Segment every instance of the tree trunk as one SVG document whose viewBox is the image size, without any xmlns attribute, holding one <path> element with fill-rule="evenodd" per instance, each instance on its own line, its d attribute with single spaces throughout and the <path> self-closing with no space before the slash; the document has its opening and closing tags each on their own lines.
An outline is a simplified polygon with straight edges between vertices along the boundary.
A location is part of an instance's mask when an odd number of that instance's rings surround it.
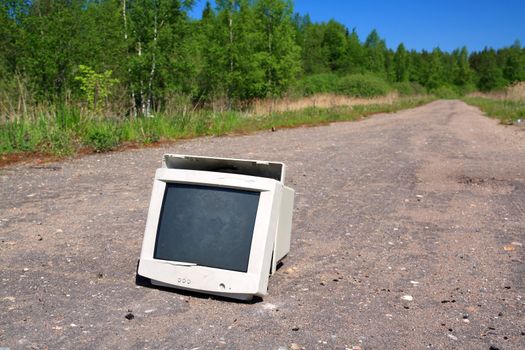
<svg viewBox="0 0 525 350">
<path fill-rule="evenodd" d="M 158 35 L 157 18 L 157 12 L 155 12 L 154 19 L 154 36 L 153 40 L 154 42 L 153 49 L 152 62 L 150 71 L 150 75 L 148 83 L 148 95 L 146 105 L 146 109 L 145 114 L 146 116 L 150 116 L 151 111 L 152 91 L 152 84 L 155 72 L 156 64 L 156 47 Z"/>
<path fill-rule="evenodd" d="M 127 23 L 126 4 L 126 0 L 122 0 L 122 14 L 123 18 L 124 34 L 124 40 L 126 44 L 126 48 L 128 45 L 128 28 Z M 130 112 L 132 117 L 135 118 L 137 117 L 137 110 L 136 105 L 135 92 L 133 88 L 131 88 L 131 95 Z M 131 68 L 128 67 L 128 76 L 131 76 Z"/>
</svg>

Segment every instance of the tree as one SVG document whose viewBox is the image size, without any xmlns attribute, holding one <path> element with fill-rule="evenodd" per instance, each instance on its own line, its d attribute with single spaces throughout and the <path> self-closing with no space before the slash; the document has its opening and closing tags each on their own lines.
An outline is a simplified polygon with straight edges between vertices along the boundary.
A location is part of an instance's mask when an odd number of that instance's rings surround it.
<svg viewBox="0 0 525 350">
<path fill-rule="evenodd" d="M 524 52 L 521 48 L 521 43 L 517 39 L 514 44 L 510 47 L 498 51 L 498 56 L 501 56 L 501 63 L 503 72 L 503 76 L 506 81 L 511 84 L 515 83 L 519 81 L 525 81 L 525 56 Z"/>
<path fill-rule="evenodd" d="M 470 64 L 476 72 L 478 80 L 477 81 L 477 87 L 484 92 L 503 87 L 505 83 L 502 70 L 498 65 L 496 52 L 492 49 L 485 48 L 484 50 L 478 53 L 473 53 L 470 58 Z"/>
<path fill-rule="evenodd" d="M 365 52 L 363 47 L 360 42 L 357 32 L 354 28 L 347 38 L 346 56 L 345 71 L 349 73 L 363 73 L 364 69 Z"/>
<path fill-rule="evenodd" d="M 453 51 L 452 56 L 454 61 L 453 64 L 453 68 L 452 72 L 453 76 L 453 84 L 454 84 L 460 87 L 465 87 L 472 83 L 472 71 L 469 64 L 468 57 L 468 52 L 465 46 L 459 50 L 457 49 Z"/>
<path fill-rule="evenodd" d="M 293 11 L 291 0 L 260 0 L 255 3 L 254 14 L 255 12 L 255 31 L 261 33 L 257 47 L 264 75 L 264 79 L 260 96 L 278 96 L 283 94 L 296 76 L 300 69 L 299 61 L 300 53 L 300 48 L 295 44 L 294 32 L 291 18 Z"/>
<path fill-rule="evenodd" d="M 12 73 L 16 70 L 17 62 L 17 54 L 16 45 L 20 35 L 19 27 L 16 22 L 22 20 L 19 16 L 19 3 L 16 2 L 12 3 L 6 1 L 0 3 L 0 48 L 2 48 L 0 51 L 0 77 L 6 77 L 8 72 Z"/>
<path fill-rule="evenodd" d="M 323 24 L 312 23 L 307 25 L 304 29 L 302 48 L 302 63 L 304 74 L 316 74 L 330 71 L 326 46 L 323 44 L 325 28 Z"/>
<path fill-rule="evenodd" d="M 444 85 L 446 81 L 445 76 L 445 67 L 443 61 L 444 53 L 438 48 L 434 48 L 430 56 L 430 62 L 428 79 L 426 83 L 426 87 L 430 90 L 433 90 L 440 87 Z"/>
<path fill-rule="evenodd" d="M 210 37 L 210 46 L 214 48 L 212 56 L 215 62 L 210 62 L 215 68 L 230 108 L 234 101 L 256 97 L 260 88 L 258 82 L 263 80 L 264 74 L 260 65 L 260 59 L 256 55 L 255 47 L 258 40 L 254 29 L 255 23 L 253 8 L 247 0 L 222 0 L 217 2 L 217 15 L 214 32 Z"/>
<path fill-rule="evenodd" d="M 25 32 L 19 46 L 22 56 L 20 63 L 21 68 L 31 79 L 36 86 L 36 95 L 42 100 L 55 100 L 63 98 L 73 88 L 74 80 L 74 72 L 81 57 L 81 49 L 80 34 L 83 28 L 82 1 L 78 0 L 64 1 L 37 0 L 32 3 L 27 16 L 23 22 Z"/>
<path fill-rule="evenodd" d="M 96 73 L 91 67 L 80 65 L 79 70 L 80 74 L 74 79 L 79 81 L 81 85 L 81 89 L 84 93 L 87 99 L 88 105 L 91 111 L 100 112 L 101 109 L 98 103 L 100 99 L 106 101 L 107 97 L 110 95 L 112 86 L 118 82 L 118 79 L 112 78 L 112 70 L 107 70 L 102 73 Z"/>
<path fill-rule="evenodd" d="M 365 61 L 365 65 L 366 69 L 372 72 L 382 76 L 386 76 L 385 67 L 385 62 L 386 46 L 385 41 L 380 38 L 375 28 L 367 37 L 364 44 L 366 55 Z"/>
<path fill-rule="evenodd" d="M 341 71 L 346 66 L 347 36 L 347 30 L 343 25 L 331 19 L 325 26 L 324 31 L 323 42 L 322 44 L 325 49 L 324 52 L 327 56 L 328 67 L 333 71 Z"/>
<path fill-rule="evenodd" d="M 400 82 L 408 81 L 409 77 L 409 57 L 404 45 L 400 43 L 397 48 L 394 57 L 394 61 L 395 81 Z"/>
<path fill-rule="evenodd" d="M 212 100 L 219 97 L 223 89 L 223 80 L 220 78 L 223 72 L 220 63 L 220 53 L 221 49 L 217 35 L 218 20 L 215 11 L 213 10 L 209 1 L 207 1 L 203 10 L 201 20 L 199 23 L 199 30 L 200 36 L 199 38 L 200 52 L 202 59 L 202 66 L 199 72 L 198 78 L 199 84 L 199 96 L 205 100 Z"/>
<path fill-rule="evenodd" d="M 174 0 L 134 0 L 127 9 L 130 32 L 130 49 L 132 53 L 129 59 L 130 69 L 130 87 L 135 98 L 135 104 L 143 115 L 149 115 L 152 109 L 160 106 L 166 93 L 189 93 L 191 89 L 187 85 L 193 81 L 194 74 L 191 70 L 190 55 L 190 48 L 187 42 L 189 27 L 186 12 L 193 2 Z"/>
</svg>

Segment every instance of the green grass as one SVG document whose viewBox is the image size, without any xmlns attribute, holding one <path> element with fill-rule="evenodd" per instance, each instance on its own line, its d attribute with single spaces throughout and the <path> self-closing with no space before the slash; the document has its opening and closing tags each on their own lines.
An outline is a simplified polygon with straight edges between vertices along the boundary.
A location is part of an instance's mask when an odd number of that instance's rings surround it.
<svg viewBox="0 0 525 350">
<path fill-rule="evenodd" d="M 96 118 L 83 116 L 77 109 L 58 108 L 53 114 L 39 116 L 36 120 L 13 121 L 4 123 L 0 128 L 0 155 L 37 153 L 63 157 L 77 154 L 81 149 L 93 152 L 105 152 L 117 149 L 125 143 L 145 145 L 157 142 L 210 135 L 218 136 L 227 134 L 246 133 L 274 128 L 284 128 L 311 125 L 317 125 L 331 122 L 355 120 L 373 114 L 383 112 L 392 112 L 421 105 L 430 101 L 431 97 L 419 97 L 417 98 L 403 98 L 391 104 L 360 105 L 351 107 L 315 108 L 308 108 L 304 110 L 275 113 L 264 116 L 251 116 L 235 111 L 216 113 L 204 110 L 185 114 L 170 116 L 161 114 L 150 117 L 120 120 L 108 118 Z"/>
<path fill-rule="evenodd" d="M 479 107 L 487 116 L 498 119 L 504 124 L 511 125 L 519 119 L 525 119 L 525 101 L 505 100 L 498 100 L 480 97 L 466 97 L 462 100 L 468 104 Z"/>
</svg>

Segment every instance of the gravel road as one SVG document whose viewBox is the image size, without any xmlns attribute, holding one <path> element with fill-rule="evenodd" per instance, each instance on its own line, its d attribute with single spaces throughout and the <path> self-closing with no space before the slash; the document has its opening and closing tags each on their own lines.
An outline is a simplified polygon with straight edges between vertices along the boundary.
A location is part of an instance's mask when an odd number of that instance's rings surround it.
<svg viewBox="0 0 525 350">
<path fill-rule="evenodd" d="M 216 349 L 525 349 L 525 129 L 502 126 L 461 101 L 437 101 L 421 107 L 392 114 L 382 114 L 357 122 L 343 122 L 325 126 L 262 132 L 248 136 L 208 137 L 152 148 L 89 156 L 53 164 L 22 164 L 0 169 L 0 347 L 47 349 Z M 281 269 L 270 278 L 268 297 L 251 303 L 241 303 L 199 295 L 135 285 L 135 269 L 140 250 L 153 177 L 164 153 L 176 153 L 282 161 L 287 164 L 287 184 L 296 190 L 291 250 Z"/>
</svg>

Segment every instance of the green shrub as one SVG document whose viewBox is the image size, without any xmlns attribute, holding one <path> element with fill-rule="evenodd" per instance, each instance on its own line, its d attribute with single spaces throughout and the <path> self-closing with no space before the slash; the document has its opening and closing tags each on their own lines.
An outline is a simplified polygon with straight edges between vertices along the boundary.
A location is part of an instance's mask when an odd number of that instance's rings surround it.
<svg viewBox="0 0 525 350">
<path fill-rule="evenodd" d="M 475 85 L 473 84 L 465 84 L 467 85 L 457 86 L 456 86 L 461 96 L 464 96 L 477 90 Z"/>
<path fill-rule="evenodd" d="M 336 74 L 330 73 L 322 73 L 305 77 L 297 82 L 295 89 L 302 96 L 309 96 L 320 93 L 326 93 L 335 92 L 336 88 L 339 78 Z"/>
<path fill-rule="evenodd" d="M 432 90 L 431 89 L 431 93 L 435 95 L 437 97 L 443 99 L 455 99 L 460 98 L 461 95 L 458 89 L 454 87 L 450 86 L 441 86 L 437 88 Z"/>
<path fill-rule="evenodd" d="M 94 124 L 88 128 L 83 136 L 82 140 L 85 145 L 93 148 L 97 152 L 104 152 L 109 151 L 115 148 L 119 145 L 120 141 L 120 136 L 117 129 L 112 123 L 101 123 Z"/>
<path fill-rule="evenodd" d="M 422 95 L 426 93 L 426 91 L 424 87 L 418 83 L 416 82 L 410 82 L 406 81 L 408 82 L 398 82 L 393 84 L 393 86 L 400 96 L 405 96 Z"/>
<path fill-rule="evenodd" d="M 337 87 L 337 92 L 345 95 L 357 97 L 366 97 L 366 98 L 386 95 L 390 91 L 390 87 L 386 81 L 381 78 L 371 74 L 352 74 L 341 78 L 338 82 Z"/>
</svg>

